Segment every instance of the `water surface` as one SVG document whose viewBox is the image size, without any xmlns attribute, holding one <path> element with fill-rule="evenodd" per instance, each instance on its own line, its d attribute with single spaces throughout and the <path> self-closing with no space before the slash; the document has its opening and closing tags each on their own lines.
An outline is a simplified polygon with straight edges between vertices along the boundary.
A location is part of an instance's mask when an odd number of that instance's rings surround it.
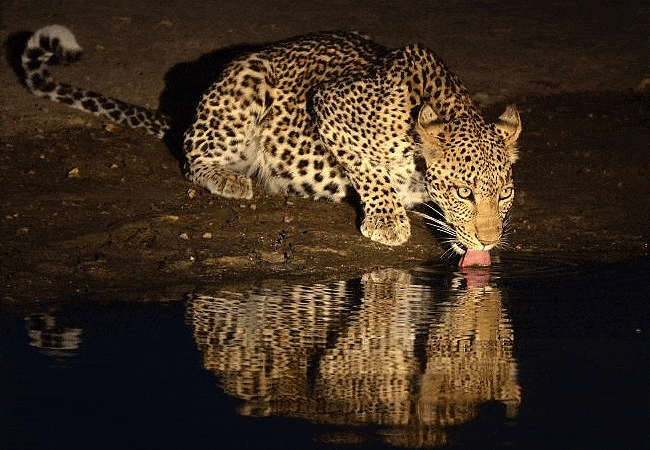
<svg viewBox="0 0 650 450">
<path fill-rule="evenodd" d="M 203 287 L 182 297 L 155 301 L 125 302 L 115 293 L 80 296 L 41 306 L 38 302 L 20 312 L 6 307 L 0 322 L 0 428 L 5 448 L 101 448 L 166 446 L 236 448 L 422 447 L 451 446 L 527 448 L 626 447 L 650 444 L 647 408 L 650 372 L 648 331 L 650 262 L 646 260 L 620 266 L 592 267 L 561 261 L 521 259 L 495 264 L 490 270 L 470 270 L 460 273 L 447 266 L 429 266 L 407 272 L 388 268 L 368 273 L 359 278 L 324 284 L 294 285 L 271 279 L 253 286 Z"/>
</svg>

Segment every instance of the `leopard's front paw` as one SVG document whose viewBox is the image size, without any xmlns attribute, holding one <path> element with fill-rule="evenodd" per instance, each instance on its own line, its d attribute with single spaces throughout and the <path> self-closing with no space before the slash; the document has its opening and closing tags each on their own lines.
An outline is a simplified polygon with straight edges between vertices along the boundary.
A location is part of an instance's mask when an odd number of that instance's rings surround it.
<svg viewBox="0 0 650 450">
<path fill-rule="evenodd" d="M 410 237 L 410 224 L 407 217 L 399 215 L 398 216 L 385 214 L 374 214 L 366 216 L 361 226 L 361 233 L 372 240 L 387 245 L 396 246 L 406 243 Z"/>
</svg>

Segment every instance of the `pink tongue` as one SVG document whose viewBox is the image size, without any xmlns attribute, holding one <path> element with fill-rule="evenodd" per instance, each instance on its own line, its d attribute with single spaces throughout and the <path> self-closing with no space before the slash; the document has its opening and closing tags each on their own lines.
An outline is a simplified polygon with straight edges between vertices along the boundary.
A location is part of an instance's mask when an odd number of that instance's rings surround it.
<svg viewBox="0 0 650 450">
<path fill-rule="evenodd" d="M 491 266 L 491 260 L 489 251 L 475 250 L 468 249 L 461 259 L 459 263 L 459 267 L 463 268 L 473 266 Z"/>
</svg>

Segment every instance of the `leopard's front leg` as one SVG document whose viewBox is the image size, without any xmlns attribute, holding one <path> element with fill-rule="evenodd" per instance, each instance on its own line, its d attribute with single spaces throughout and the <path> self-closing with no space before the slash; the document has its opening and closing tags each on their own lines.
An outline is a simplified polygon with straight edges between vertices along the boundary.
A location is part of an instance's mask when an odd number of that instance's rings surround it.
<svg viewBox="0 0 650 450">
<path fill-rule="evenodd" d="M 387 245 L 400 245 L 408 241 L 410 237 L 410 224 L 404 207 L 400 201 L 391 179 L 389 171 L 384 166 L 375 166 L 364 161 L 357 165 L 348 165 L 348 176 L 359 195 L 363 206 L 365 216 L 360 229 L 361 233 L 372 240 Z"/>
<path fill-rule="evenodd" d="M 317 132 L 324 146 L 345 170 L 351 183 L 360 196 L 365 215 L 361 227 L 362 234 L 374 241 L 389 245 L 400 245 L 408 241 L 410 234 L 410 224 L 389 167 L 409 164 L 409 148 L 411 141 L 408 132 L 411 110 L 407 103 L 408 97 L 406 87 L 392 80 L 388 82 L 378 75 L 351 79 L 344 78 L 337 82 L 322 85 L 314 94 L 312 104 Z"/>
</svg>

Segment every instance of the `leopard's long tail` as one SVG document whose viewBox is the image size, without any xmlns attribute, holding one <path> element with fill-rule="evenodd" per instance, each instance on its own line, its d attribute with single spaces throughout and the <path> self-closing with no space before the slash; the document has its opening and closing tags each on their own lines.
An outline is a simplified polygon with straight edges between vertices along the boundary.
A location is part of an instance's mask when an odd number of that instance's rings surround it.
<svg viewBox="0 0 650 450">
<path fill-rule="evenodd" d="M 50 73 L 50 67 L 60 63 L 67 64 L 76 61 L 82 55 L 82 50 L 71 31 L 65 27 L 58 25 L 51 25 L 42 28 L 35 32 L 28 40 L 21 57 L 21 66 L 24 72 L 23 82 L 30 91 L 37 95 L 107 119 L 113 122 L 132 128 L 143 128 L 148 132 L 160 138 L 164 138 L 171 126 L 169 118 L 153 110 L 114 99 L 106 97 L 101 94 L 71 86 L 55 80 Z"/>
</svg>

